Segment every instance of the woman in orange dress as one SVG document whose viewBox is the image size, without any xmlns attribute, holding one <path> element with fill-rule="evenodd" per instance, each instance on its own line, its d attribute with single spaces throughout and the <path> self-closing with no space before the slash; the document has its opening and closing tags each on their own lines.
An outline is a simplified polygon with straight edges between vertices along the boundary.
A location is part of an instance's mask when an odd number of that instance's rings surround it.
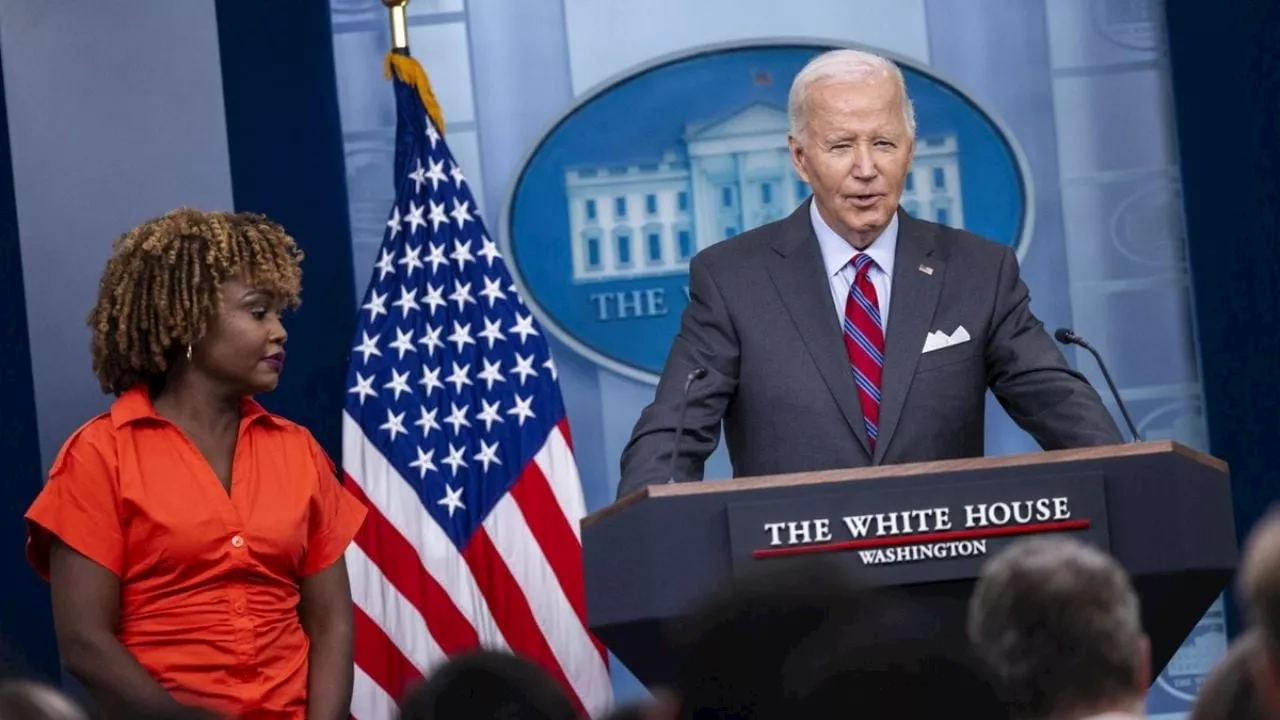
<svg viewBox="0 0 1280 720">
<path fill-rule="evenodd" d="M 140 225 L 116 241 L 90 319 L 93 367 L 103 390 L 117 396 L 109 410 L 72 433 L 53 462 L 48 483 L 27 512 L 29 560 L 51 586 L 55 628 L 64 666 L 84 684 L 106 715 L 194 704 L 235 718 L 347 719 L 352 689 L 352 603 L 343 554 L 365 517 L 365 508 L 342 486 L 334 465 L 305 428 L 266 411 L 252 396 L 275 389 L 284 363 L 286 337 L 280 314 L 300 301 L 302 254 L 284 229 L 260 216 L 179 209 Z"/>
</svg>

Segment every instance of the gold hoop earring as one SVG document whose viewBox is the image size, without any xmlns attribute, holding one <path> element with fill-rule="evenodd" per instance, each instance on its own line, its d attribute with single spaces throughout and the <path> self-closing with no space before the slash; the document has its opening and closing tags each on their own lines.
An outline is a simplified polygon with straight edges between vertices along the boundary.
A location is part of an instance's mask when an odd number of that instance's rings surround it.
<svg viewBox="0 0 1280 720">
<path fill-rule="evenodd" d="M 192 359 L 193 351 L 192 345 L 188 343 L 186 350 L 186 358 L 189 363 Z"/>
</svg>

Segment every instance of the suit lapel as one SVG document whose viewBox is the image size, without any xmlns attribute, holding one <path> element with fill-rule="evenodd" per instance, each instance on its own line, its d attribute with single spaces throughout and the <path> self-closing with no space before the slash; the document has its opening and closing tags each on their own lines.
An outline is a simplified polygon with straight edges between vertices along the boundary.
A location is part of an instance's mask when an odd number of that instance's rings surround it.
<svg viewBox="0 0 1280 720">
<path fill-rule="evenodd" d="M 891 442 L 905 402 L 939 298 L 945 272 L 944 260 L 936 250 L 936 228 L 913 219 L 904 213 L 899 213 L 899 237 L 894 265 L 882 380 L 879 435 L 873 464 L 880 464 Z M 922 265 L 932 269 L 931 273 L 920 271 Z"/>
<path fill-rule="evenodd" d="M 801 205 L 784 223 L 785 233 L 772 247 L 781 256 L 768 266 L 769 273 L 788 313 L 813 359 L 821 376 L 867 456 L 871 455 L 851 366 L 844 346 L 818 241 L 812 230 L 809 214 L 810 201 Z"/>
</svg>

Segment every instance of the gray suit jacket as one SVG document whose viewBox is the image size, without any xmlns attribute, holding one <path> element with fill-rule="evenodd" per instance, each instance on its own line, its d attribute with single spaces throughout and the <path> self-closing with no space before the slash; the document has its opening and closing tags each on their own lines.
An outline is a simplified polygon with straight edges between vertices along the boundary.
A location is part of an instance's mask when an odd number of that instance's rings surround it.
<svg viewBox="0 0 1280 720">
<path fill-rule="evenodd" d="M 713 246 L 697 254 L 690 263 L 690 298 L 652 403 L 644 409 L 623 452 L 618 497 L 666 480 L 685 381 L 693 368 L 704 367 L 708 374 L 690 387 L 685 426 L 675 473 L 676 481 L 702 479 L 705 459 L 716 449 L 722 422 L 735 477 L 979 456 L 984 454 L 985 391 L 989 388 L 1010 416 L 1046 450 L 1123 443 L 1120 431 L 1094 389 L 1070 365 L 1029 308 L 1029 295 L 1012 250 L 977 236 L 899 213 L 899 235 L 885 345 L 879 435 L 874 454 L 870 452 L 858 397 L 808 207 L 810 199 L 788 217 Z M 938 329 L 949 335 L 963 324 L 971 341 L 922 354 L 927 334 Z"/>
</svg>

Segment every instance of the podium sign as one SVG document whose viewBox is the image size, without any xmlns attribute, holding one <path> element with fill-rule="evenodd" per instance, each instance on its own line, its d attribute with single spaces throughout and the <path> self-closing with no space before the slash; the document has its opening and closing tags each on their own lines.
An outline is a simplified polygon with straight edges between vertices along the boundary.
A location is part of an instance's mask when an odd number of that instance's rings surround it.
<svg viewBox="0 0 1280 720">
<path fill-rule="evenodd" d="M 1018 479 L 885 491 L 869 483 L 769 501 L 732 502 L 727 505 L 734 572 L 740 575 L 768 562 L 804 555 L 835 554 L 866 585 L 893 585 L 977 578 L 986 558 L 1017 538 L 1037 534 L 1066 533 L 1110 551 L 1103 475 L 1096 473 L 1039 478 L 1033 483 Z"/>
</svg>

